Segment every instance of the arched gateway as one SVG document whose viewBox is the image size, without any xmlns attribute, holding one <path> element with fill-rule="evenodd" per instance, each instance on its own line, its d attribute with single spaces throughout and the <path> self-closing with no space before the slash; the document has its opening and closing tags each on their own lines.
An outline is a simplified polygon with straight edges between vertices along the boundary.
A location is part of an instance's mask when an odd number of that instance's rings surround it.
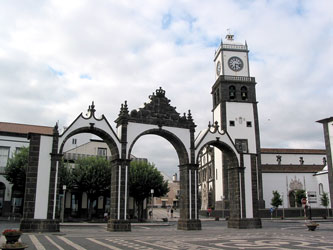
<svg viewBox="0 0 333 250">
<path fill-rule="evenodd" d="M 67 140 L 74 135 L 81 133 L 90 133 L 101 137 L 108 145 L 112 154 L 111 208 L 107 231 L 131 231 L 131 226 L 127 216 L 128 202 L 128 177 L 131 151 L 136 141 L 145 134 L 153 134 L 161 136 L 170 142 L 176 150 L 179 159 L 180 181 L 180 218 L 178 222 L 178 229 L 187 230 L 201 230 L 198 209 L 198 170 L 197 157 L 200 149 L 209 144 L 215 146 L 224 151 L 226 162 L 226 176 L 228 180 L 225 195 L 230 206 L 230 214 L 229 227 L 244 227 L 244 219 L 248 214 L 251 219 L 256 213 L 256 208 L 252 206 L 252 195 L 250 199 L 244 193 L 244 156 L 238 153 L 228 134 L 219 130 L 217 125 L 211 126 L 200 134 L 195 141 L 194 135 L 195 127 L 190 111 L 182 116 L 170 104 L 170 100 L 166 98 L 164 90 L 160 88 L 149 97 L 150 102 L 144 104 L 143 108 L 129 112 L 126 102 L 121 105 L 120 114 L 116 120 L 117 128 L 117 133 L 115 133 L 104 115 L 99 119 L 95 117 L 95 108 L 94 103 L 88 108 L 88 116 L 84 117 L 82 112 L 77 118 L 60 136 L 56 125 L 52 136 L 37 134 L 29 134 L 30 141 L 29 164 L 27 171 L 27 177 L 23 217 L 20 227 L 22 231 L 37 231 L 42 232 L 59 231 L 59 212 L 57 207 L 59 190 L 58 171 L 64 145 Z M 245 206 L 249 202 L 251 206 Z"/>
</svg>

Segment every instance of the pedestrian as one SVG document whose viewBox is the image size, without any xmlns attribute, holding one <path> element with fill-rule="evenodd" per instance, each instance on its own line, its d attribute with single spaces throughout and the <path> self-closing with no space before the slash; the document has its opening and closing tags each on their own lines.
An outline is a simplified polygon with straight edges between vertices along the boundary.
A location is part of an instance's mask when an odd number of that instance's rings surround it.
<svg viewBox="0 0 333 250">
<path fill-rule="evenodd" d="M 208 215 L 209 218 L 211 215 L 212 209 L 209 207 L 207 211 Z"/>
<path fill-rule="evenodd" d="M 172 207 L 170 211 L 171 215 L 171 218 L 173 218 L 173 209 Z"/>
</svg>

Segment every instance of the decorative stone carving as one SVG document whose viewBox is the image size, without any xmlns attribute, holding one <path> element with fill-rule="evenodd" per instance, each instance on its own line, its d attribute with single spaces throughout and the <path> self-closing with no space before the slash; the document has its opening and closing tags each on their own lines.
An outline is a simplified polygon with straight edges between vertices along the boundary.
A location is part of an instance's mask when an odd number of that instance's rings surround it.
<svg viewBox="0 0 333 250">
<path fill-rule="evenodd" d="M 303 185 L 301 181 L 298 178 L 297 180 L 295 175 L 294 179 L 291 180 L 289 185 L 289 189 L 292 190 L 301 190 L 303 189 Z"/>
<path fill-rule="evenodd" d="M 116 121 L 117 125 L 118 124 L 125 119 L 130 122 L 142 123 L 147 124 L 158 124 L 158 126 L 167 126 L 185 128 L 193 128 L 195 127 L 190 110 L 189 109 L 188 114 L 183 113 L 182 117 L 176 110 L 176 107 L 170 106 L 170 101 L 165 95 L 165 91 L 160 87 L 153 94 L 149 96 L 150 102 L 148 103 L 144 103 L 144 107 L 134 110 L 130 112 L 128 110 L 127 102 L 121 105 L 120 113 Z"/>
</svg>

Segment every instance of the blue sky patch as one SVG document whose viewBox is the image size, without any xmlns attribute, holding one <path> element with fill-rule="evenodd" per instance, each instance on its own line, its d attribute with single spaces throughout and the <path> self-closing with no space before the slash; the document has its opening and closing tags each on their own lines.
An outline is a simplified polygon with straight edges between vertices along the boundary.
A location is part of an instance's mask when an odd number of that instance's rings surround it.
<svg viewBox="0 0 333 250">
<path fill-rule="evenodd" d="M 168 14 L 163 15 L 162 20 L 162 24 L 161 22 L 162 28 L 163 29 L 168 29 L 172 21 L 172 17 L 170 13 L 166 13 Z"/>
<path fill-rule="evenodd" d="M 92 77 L 90 75 L 86 74 L 81 74 L 80 77 L 80 79 L 85 79 L 92 80 Z"/>
<path fill-rule="evenodd" d="M 64 74 L 64 72 L 60 71 L 59 71 L 55 69 L 50 66 L 48 66 L 48 69 L 55 75 L 59 76 L 63 76 Z"/>
</svg>

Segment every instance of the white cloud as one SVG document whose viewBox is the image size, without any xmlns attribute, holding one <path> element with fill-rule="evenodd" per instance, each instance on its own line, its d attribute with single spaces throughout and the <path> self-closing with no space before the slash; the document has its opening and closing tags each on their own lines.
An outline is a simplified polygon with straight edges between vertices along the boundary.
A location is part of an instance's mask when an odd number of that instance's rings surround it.
<svg viewBox="0 0 333 250">
<path fill-rule="evenodd" d="M 148 96 L 160 86 L 164 87 L 167 96 L 180 113 L 192 110 L 193 117 L 198 126 L 197 131 L 204 129 L 212 116 L 210 111 L 212 107 L 210 93 L 214 80 L 213 54 L 229 27 L 241 43 L 247 40 L 250 50 L 250 74 L 256 78 L 261 132 L 261 143 L 263 147 L 324 147 L 321 125 L 314 122 L 332 115 L 332 49 L 332 16 L 333 4 L 330 0 L 310 1 L 257 1 L 144 1 L 62 1 L 49 1 L 3 1 L 0 5 L 0 76 L 1 93 L 0 104 L 3 108 L 2 121 L 50 125 L 54 125 L 59 119 L 62 124 L 68 124 L 94 100 L 98 114 L 105 114 L 111 123 L 118 116 L 120 104 L 128 99 L 129 109 L 136 109 L 146 101 Z"/>
</svg>

